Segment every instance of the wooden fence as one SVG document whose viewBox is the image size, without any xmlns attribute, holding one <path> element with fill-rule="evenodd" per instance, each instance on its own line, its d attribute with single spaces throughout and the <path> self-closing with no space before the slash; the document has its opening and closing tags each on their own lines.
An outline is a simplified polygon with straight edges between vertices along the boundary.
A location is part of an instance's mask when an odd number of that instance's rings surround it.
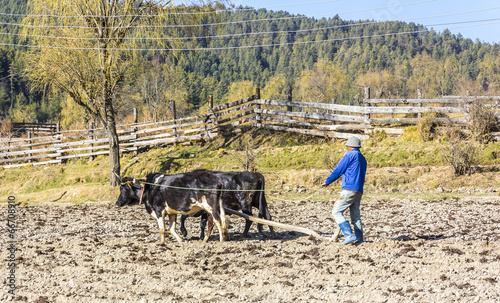
<svg viewBox="0 0 500 303">
<path fill-rule="evenodd" d="M 373 131 L 384 131 L 389 135 L 399 135 L 403 133 L 402 125 L 417 124 L 423 114 L 434 113 L 438 123 L 450 125 L 464 125 L 467 121 L 466 107 L 468 102 L 466 97 L 452 96 L 440 99 L 369 99 L 369 90 L 365 95 L 364 106 L 355 106 L 334 104 L 298 102 L 261 99 L 258 90 L 256 95 L 236 101 L 213 107 L 210 99 L 209 113 L 202 115 L 176 119 L 154 123 L 136 123 L 117 126 L 121 152 L 136 152 L 140 149 L 146 149 L 169 144 L 211 140 L 219 136 L 225 136 L 240 132 L 245 127 L 255 127 L 324 137 L 345 139 L 353 134 L 366 140 Z M 63 162 L 69 159 L 84 157 L 92 158 L 96 156 L 109 154 L 109 142 L 104 128 L 93 128 L 86 130 L 77 130 L 57 131 L 53 135 L 10 140 L 0 143 L 0 163 L 5 168 L 29 165 L 40 165 Z M 500 97 L 475 97 L 487 99 L 489 106 L 499 107 Z"/>
<path fill-rule="evenodd" d="M 45 123 L 35 123 L 17 122 L 13 122 L 11 126 L 12 126 L 12 133 L 16 135 L 17 136 L 19 136 L 24 133 L 39 134 L 50 134 L 55 133 L 59 131 L 59 124 Z"/>
</svg>

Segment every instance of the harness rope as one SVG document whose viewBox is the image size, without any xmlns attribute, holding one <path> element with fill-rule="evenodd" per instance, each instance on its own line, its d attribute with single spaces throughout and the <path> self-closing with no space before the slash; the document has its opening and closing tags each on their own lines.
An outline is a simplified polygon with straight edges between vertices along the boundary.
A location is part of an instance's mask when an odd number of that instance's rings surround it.
<svg viewBox="0 0 500 303">
<path fill-rule="evenodd" d="M 173 186 L 147 182 L 139 180 L 134 180 L 138 182 L 142 188 L 141 193 L 139 204 L 140 206 L 142 203 L 143 197 L 145 190 L 145 184 L 176 189 L 187 190 L 200 190 L 204 191 L 237 192 L 255 192 L 276 191 L 290 191 L 290 189 L 260 189 L 250 190 L 252 189 L 247 190 L 241 189 L 242 190 L 224 189 L 213 189 L 197 188 L 193 188 Z M 316 190 L 310 195 L 302 200 L 308 200 L 319 193 L 320 190 L 325 189 L 322 187 L 313 187 L 309 188 L 300 188 L 306 190 Z M 119 184 L 124 185 L 128 185 L 131 189 L 133 183 L 132 181 L 124 182 Z M 276 197 L 272 198 L 287 202 L 291 201 L 293 200 L 280 199 Z"/>
<path fill-rule="evenodd" d="M 214 189 L 198 188 L 182 187 L 152 183 L 147 182 L 139 180 L 135 180 L 143 185 L 142 184 L 164 187 L 175 189 L 188 190 L 213 191 L 239 192 L 246 192 L 267 191 L 291 191 L 291 189 Z M 324 188 L 322 187 L 316 187 L 306 188 L 302 187 L 299 189 L 310 190 L 320 190 Z M 120 183 L 120 185 L 127 185 L 131 188 L 132 181 L 130 181 L 126 182 Z"/>
</svg>

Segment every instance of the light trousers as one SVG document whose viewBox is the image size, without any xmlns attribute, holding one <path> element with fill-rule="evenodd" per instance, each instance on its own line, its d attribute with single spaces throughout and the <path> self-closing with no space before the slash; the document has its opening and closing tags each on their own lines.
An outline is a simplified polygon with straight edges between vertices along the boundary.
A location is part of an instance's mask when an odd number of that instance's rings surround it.
<svg viewBox="0 0 500 303">
<path fill-rule="evenodd" d="M 354 226 L 355 230 L 356 229 L 362 230 L 362 227 L 360 211 L 360 205 L 361 199 L 363 194 L 359 192 L 348 190 L 342 190 L 339 198 L 336 202 L 332 211 L 332 215 L 338 225 L 348 220 L 342 215 L 346 209 L 349 208 L 351 220 L 351 222 Z"/>
</svg>

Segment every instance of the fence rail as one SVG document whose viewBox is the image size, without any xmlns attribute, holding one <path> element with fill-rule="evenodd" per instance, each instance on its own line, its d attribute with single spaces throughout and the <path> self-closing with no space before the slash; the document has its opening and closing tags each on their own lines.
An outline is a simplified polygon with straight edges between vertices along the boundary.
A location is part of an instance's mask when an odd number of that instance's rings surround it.
<svg viewBox="0 0 500 303">
<path fill-rule="evenodd" d="M 43 133 L 41 134 L 53 133 L 57 132 L 59 130 L 59 126 L 58 124 L 46 123 L 33 123 L 17 122 L 13 122 L 11 126 L 12 126 L 12 132 L 16 134 L 17 135 L 24 133 L 32 132 L 33 133 Z"/>
<path fill-rule="evenodd" d="M 253 96 L 214 107 L 210 106 L 207 114 L 158 122 L 135 123 L 117 126 L 121 152 L 133 152 L 158 146 L 188 142 L 212 140 L 217 137 L 241 132 L 244 127 L 254 127 L 278 131 L 341 139 L 345 139 L 355 133 L 362 140 L 369 138 L 372 132 L 384 131 L 388 135 L 397 136 L 403 133 L 401 126 L 417 124 L 422 115 L 432 113 L 437 114 L 436 122 L 441 124 L 463 126 L 468 120 L 466 107 L 470 98 L 488 101 L 488 105 L 499 109 L 499 96 L 488 97 L 484 96 L 470 97 L 449 96 L 438 99 L 369 99 L 369 91 L 365 95 L 364 106 L 355 106 L 335 104 L 315 103 L 261 99 L 259 92 Z M 50 124 L 51 135 L 14 139 L 0 142 L 0 165 L 6 168 L 28 165 L 40 165 L 63 162 L 69 159 L 88 157 L 92 158 L 96 156 L 109 154 L 109 142 L 105 128 L 93 128 L 82 130 L 70 130 L 60 131 L 57 124 Z M 500 113 L 496 114 L 500 120 Z"/>
</svg>

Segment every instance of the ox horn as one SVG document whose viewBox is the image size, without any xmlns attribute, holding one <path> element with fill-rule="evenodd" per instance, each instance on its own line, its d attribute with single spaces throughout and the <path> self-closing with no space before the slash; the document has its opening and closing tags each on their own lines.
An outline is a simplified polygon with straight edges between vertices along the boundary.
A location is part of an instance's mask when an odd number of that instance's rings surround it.
<svg viewBox="0 0 500 303">
<path fill-rule="evenodd" d="M 115 176 L 120 180 L 120 183 L 122 181 L 122 177 L 117 174 L 118 173 L 114 172 Z"/>
</svg>

